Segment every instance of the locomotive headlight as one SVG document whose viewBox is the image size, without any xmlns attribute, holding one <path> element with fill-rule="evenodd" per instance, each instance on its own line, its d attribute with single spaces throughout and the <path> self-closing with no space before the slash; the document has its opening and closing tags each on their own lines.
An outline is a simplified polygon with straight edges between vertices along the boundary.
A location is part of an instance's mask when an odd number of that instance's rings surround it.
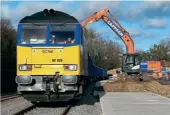
<svg viewBox="0 0 170 115">
<path fill-rule="evenodd" d="M 77 65 L 64 65 L 64 69 L 67 71 L 68 70 L 69 71 L 73 71 L 77 70 Z"/>
<path fill-rule="evenodd" d="M 17 76 L 16 79 L 15 79 L 17 84 L 28 84 L 32 83 L 32 77 L 30 76 Z"/>
<path fill-rule="evenodd" d="M 19 68 L 20 71 L 30 71 L 32 69 L 32 65 L 20 65 Z"/>
<path fill-rule="evenodd" d="M 20 70 L 26 70 L 27 68 L 27 66 L 25 65 L 21 65 L 20 68 Z"/>
<path fill-rule="evenodd" d="M 76 68 L 76 67 L 72 65 L 68 68 L 71 70 L 77 69 Z"/>
<path fill-rule="evenodd" d="M 64 75 L 60 78 L 62 78 L 62 82 L 65 84 L 76 84 L 77 82 L 77 78 L 78 80 L 77 76 L 71 75 Z"/>
</svg>

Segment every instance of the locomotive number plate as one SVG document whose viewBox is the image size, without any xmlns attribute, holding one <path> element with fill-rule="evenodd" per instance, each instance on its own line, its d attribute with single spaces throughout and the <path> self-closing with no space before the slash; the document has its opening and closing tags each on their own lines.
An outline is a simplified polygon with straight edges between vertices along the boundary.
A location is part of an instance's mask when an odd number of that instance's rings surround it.
<svg viewBox="0 0 170 115">
<path fill-rule="evenodd" d="M 53 53 L 53 50 L 42 50 L 42 53 Z"/>
</svg>

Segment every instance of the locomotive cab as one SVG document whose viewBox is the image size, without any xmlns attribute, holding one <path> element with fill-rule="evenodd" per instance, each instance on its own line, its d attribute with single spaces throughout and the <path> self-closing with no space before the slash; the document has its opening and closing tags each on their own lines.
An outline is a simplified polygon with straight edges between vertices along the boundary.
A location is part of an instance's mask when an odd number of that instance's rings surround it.
<svg viewBox="0 0 170 115">
<path fill-rule="evenodd" d="M 27 99 L 33 102 L 42 101 L 66 101 L 73 98 L 74 96 L 82 93 L 82 87 L 84 78 L 80 77 L 88 73 L 83 70 L 87 64 L 84 64 L 85 61 L 80 57 L 84 55 L 85 49 L 83 46 L 82 35 L 82 29 L 80 25 L 77 20 L 70 16 L 66 14 L 61 12 L 55 11 L 55 15 L 50 16 L 46 14 L 44 17 L 44 12 L 39 12 L 30 16 L 23 18 L 18 25 L 17 48 L 17 73 L 16 82 L 18 85 L 18 91 Z M 65 23 L 69 18 L 70 22 Z"/>
</svg>

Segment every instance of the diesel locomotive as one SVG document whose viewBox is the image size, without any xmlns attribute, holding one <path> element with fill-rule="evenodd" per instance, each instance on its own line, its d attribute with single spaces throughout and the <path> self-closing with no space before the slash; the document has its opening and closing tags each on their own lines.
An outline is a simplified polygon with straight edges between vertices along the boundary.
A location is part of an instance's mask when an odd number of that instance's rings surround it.
<svg viewBox="0 0 170 115">
<path fill-rule="evenodd" d="M 63 12 L 57 11 L 52 9 L 48 10 L 46 9 L 44 10 L 25 17 L 19 21 L 18 25 L 17 34 L 17 71 L 16 82 L 18 85 L 17 89 L 20 94 L 26 99 L 33 103 L 38 102 L 66 101 L 67 101 L 73 98 L 78 98 L 82 95 L 84 87 L 90 83 L 97 80 L 102 79 L 107 76 L 107 71 L 103 69 L 96 67 L 93 63 L 88 53 L 88 49 L 86 40 L 84 35 L 82 26 L 80 24 L 77 19 L 70 15 Z"/>
</svg>

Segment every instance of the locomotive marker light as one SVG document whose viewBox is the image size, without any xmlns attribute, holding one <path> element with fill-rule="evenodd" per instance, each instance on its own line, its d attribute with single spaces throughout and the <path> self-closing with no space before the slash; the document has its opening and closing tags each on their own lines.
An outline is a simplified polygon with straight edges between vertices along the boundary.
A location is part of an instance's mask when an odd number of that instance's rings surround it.
<svg viewBox="0 0 170 115">
<path fill-rule="evenodd" d="M 31 71 L 32 67 L 32 65 L 20 65 L 19 68 L 20 71 Z"/>
<path fill-rule="evenodd" d="M 70 71 L 76 71 L 77 69 L 77 65 L 64 65 L 64 69 Z"/>
<path fill-rule="evenodd" d="M 49 16 L 51 15 L 52 16 L 56 15 L 55 14 L 55 13 L 54 9 L 49 9 L 51 10 L 45 9 L 44 9 L 43 13 L 44 11 L 44 15 Z"/>
<path fill-rule="evenodd" d="M 55 15 L 55 11 L 52 9 L 50 9 L 49 13 L 50 11 L 50 15 L 54 16 Z"/>
<path fill-rule="evenodd" d="M 43 13 L 44 11 L 44 15 L 49 16 L 50 15 L 48 9 L 44 9 Z"/>
</svg>

